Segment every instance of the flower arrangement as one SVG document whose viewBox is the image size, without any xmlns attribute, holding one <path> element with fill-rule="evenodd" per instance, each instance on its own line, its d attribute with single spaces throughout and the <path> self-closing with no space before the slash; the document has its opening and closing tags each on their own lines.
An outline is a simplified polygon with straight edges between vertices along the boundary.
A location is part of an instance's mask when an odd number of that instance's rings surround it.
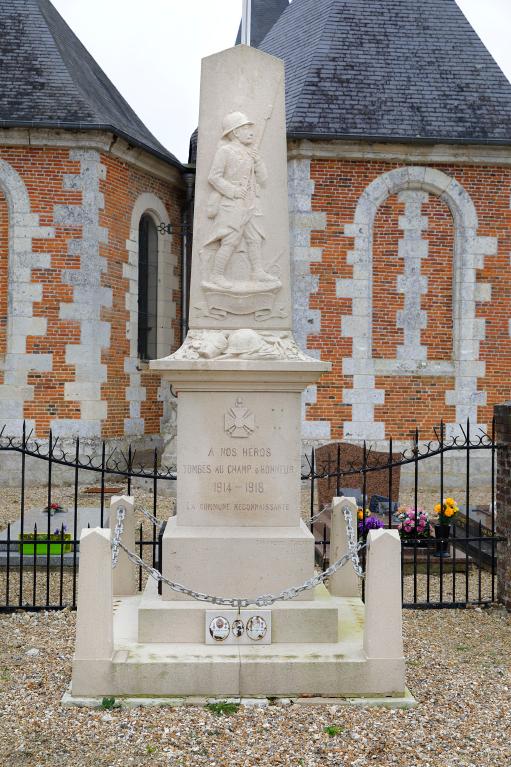
<svg viewBox="0 0 511 767">
<path fill-rule="evenodd" d="M 54 502 L 47 506 L 43 509 L 43 513 L 49 514 L 51 516 L 58 513 L 65 513 L 66 511 L 64 507 L 63 507 L 59 504 Z"/>
<path fill-rule="evenodd" d="M 398 526 L 400 537 L 405 539 L 412 538 L 418 538 L 422 539 L 429 538 L 431 533 L 429 516 L 425 510 L 421 508 L 416 509 L 411 506 L 406 507 L 401 507 L 396 515 L 400 522 Z"/>
<path fill-rule="evenodd" d="M 384 522 L 381 520 L 373 516 L 364 517 L 362 512 L 362 519 L 359 515 L 358 530 L 360 535 L 367 535 L 370 530 L 380 529 L 384 527 Z"/>
<path fill-rule="evenodd" d="M 437 523 L 441 525 L 449 525 L 453 517 L 459 512 L 459 508 L 456 502 L 453 498 L 445 498 L 442 504 L 437 503 L 434 508 L 434 512 L 437 517 Z"/>
</svg>

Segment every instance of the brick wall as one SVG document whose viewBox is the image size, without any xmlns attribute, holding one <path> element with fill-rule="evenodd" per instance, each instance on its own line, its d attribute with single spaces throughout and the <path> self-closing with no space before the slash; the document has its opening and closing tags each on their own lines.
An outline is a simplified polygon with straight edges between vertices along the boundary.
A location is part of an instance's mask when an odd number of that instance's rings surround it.
<svg viewBox="0 0 511 767">
<path fill-rule="evenodd" d="M 116 158 L 103 156 L 102 161 L 108 170 L 104 184 L 105 207 L 101 217 L 102 225 L 108 229 L 109 241 L 106 251 L 109 266 L 103 280 L 113 291 L 112 309 L 105 311 L 105 317 L 111 324 L 112 348 L 116 349 L 115 357 L 105 350 L 102 361 L 107 365 L 108 377 L 102 389 L 104 398 L 108 405 L 108 421 L 104 426 L 104 436 L 109 437 L 125 433 L 125 420 L 130 418 L 129 401 L 124 397 L 120 397 L 118 392 L 125 392 L 130 385 L 130 377 L 125 361 L 131 357 L 126 328 L 130 318 L 125 299 L 130 286 L 124 274 L 123 266 L 129 263 L 126 243 L 130 238 L 132 212 L 138 197 L 145 193 L 153 194 L 164 204 L 169 219 L 163 223 L 172 223 L 175 234 L 172 241 L 172 253 L 175 257 L 174 277 L 176 286 L 180 285 L 180 213 L 182 198 L 172 187 L 157 178 L 136 169 Z M 140 365 L 140 387 L 144 398 L 140 404 L 140 417 L 144 422 L 144 434 L 160 434 L 160 420 L 163 415 L 163 404 L 158 398 L 160 377 L 149 371 L 146 365 Z M 179 346 L 180 332 L 180 294 L 177 288 L 167 298 L 176 304 L 176 316 L 172 323 L 174 345 L 165 352 L 169 354 Z"/>
<path fill-rule="evenodd" d="M 442 188 L 436 193 L 424 179 L 424 166 L 412 171 L 412 183 L 399 185 L 402 191 L 385 195 L 378 187 L 409 172 L 403 163 L 332 159 L 311 159 L 309 176 L 314 186 L 311 202 L 311 214 L 325 216 L 325 228 L 311 231 L 310 244 L 315 256 L 308 266 L 318 289 L 310 291 L 308 309 L 319 314 L 321 324 L 307 336 L 307 348 L 333 363 L 332 373 L 323 377 L 314 400 L 307 406 L 307 421 L 329 422 L 331 439 L 350 438 L 351 421 L 359 420 L 360 432 L 353 431 L 354 438 L 381 439 L 409 439 L 417 423 L 427 434 L 442 416 L 452 426 L 469 414 L 473 424 L 491 424 L 493 405 L 507 396 L 511 365 L 511 271 L 508 266 L 511 249 L 511 168 L 476 165 L 432 165 L 431 179 L 445 189 L 453 178 L 452 198 L 466 214 L 465 229 L 456 223 Z M 474 238 L 463 252 L 465 274 L 475 265 L 473 284 L 474 319 L 470 317 L 466 286 L 460 291 L 458 339 L 472 332 L 469 342 L 472 355 L 469 366 L 463 364 L 464 339 L 456 347 L 454 315 L 455 238 L 462 252 L 465 234 Z M 374 204 L 365 191 L 372 185 L 374 199 L 380 194 L 372 232 L 370 276 L 359 277 L 365 266 L 364 233 L 355 220 Z M 362 288 L 372 280 L 371 333 L 360 333 Z M 369 345 L 370 352 L 353 361 L 354 346 Z M 478 220 L 477 231 L 469 230 L 473 206 Z M 413 359 L 413 369 L 402 368 Z"/>
<path fill-rule="evenodd" d="M 127 245 L 135 200 L 146 191 L 159 197 L 175 229 L 169 254 L 174 260 L 174 289 L 168 299 L 177 305 L 171 331 L 175 349 L 179 341 L 179 212 L 182 198 L 173 185 L 97 150 L 23 146 L 0 146 L 0 222 L 0 353 L 4 358 L 4 387 L 12 387 L 15 402 L 9 404 L 7 388 L 0 402 L 0 419 L 16 434 L 25 418 L 38 436 L 44 436 L 50 427 L 62 437 L 79 435 L 85 438 L 124 437 L 130 413 L 125 391 L 130 387 L 127 299 L 128 283 L 123 271 L 128 259 Z M 145 370 L 140 375 L 147 399 L 141 404 L 141 434 L 159 435 L 163 406 L 159 378 Z M 7 345 L 6 338 L 8 263 L 15 255 L 16 285 L 8 286 L 13 298 L 12 318 L 17 322 Z M 9 207 L 14 208 L 18 228 L 16 240 L 18 251 L 9 250 Z"/>
</svg>

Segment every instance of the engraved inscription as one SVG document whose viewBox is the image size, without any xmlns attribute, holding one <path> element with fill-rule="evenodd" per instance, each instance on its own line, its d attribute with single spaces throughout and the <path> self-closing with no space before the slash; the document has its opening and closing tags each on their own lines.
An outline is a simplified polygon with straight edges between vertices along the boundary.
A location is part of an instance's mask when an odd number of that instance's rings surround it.
<svg viewBox="0 0 511 767">
<path fill-rule="evenodd" d="M 247 438 L 255 431 L 255 416 L 249 409 L 245 407 L 241 399 L 237 399 L 235 405 L 229 409 L 224 418 L 225 431 L 233 438 Z"/>
<path fill-rule="evenodd" d="M 213 499 L 205 502 L 186 500 L 186 510 L 191 512 L 252 513 L 272 513 L 287 512 L 291 509 L 288 503 L 271 502 L 275 489 L 275 483 L 280 477 L 297 476 L 299 469 L 298 465 L 273 462 L 273 453 L 272 448 L 259 445 L 238 447 L 216 446 L 206 450 L 208 462 L 199 462 L 192 464 L 183 464 L 182 470 L 185 475 L 195 475 L 200 480 L 202 497 Z M 228 424 L 242 429 L 246 418 L 252 427 L 253 414 L 246 408 L 241 400 L 237 400 L 235 407 L 228 412 Z M 235 410 L 239 411 L 233 415 L 230 411 Z"/>
</svg>

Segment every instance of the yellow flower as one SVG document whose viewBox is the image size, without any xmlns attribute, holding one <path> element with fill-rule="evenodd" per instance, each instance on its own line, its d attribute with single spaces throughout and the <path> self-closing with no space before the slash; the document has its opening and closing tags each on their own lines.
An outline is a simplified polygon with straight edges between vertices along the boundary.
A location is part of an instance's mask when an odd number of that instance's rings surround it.
<svg viewBox="0 0 511 767">
<path fill-rule="evenodd" d="M 358 512 L 357 517 L 358 515 L 358 520 L 363 520 L 364 516 L 364 513 L 362 509 L 359 509 Z"/>
<path fill-rule="evenodd" d="M 434 508 L 434 511 L 436 514 L 440 514 L 441 512 L 441 507 L 440 503 L 437 503 Z"/>
<path fill-rule="evenodd" d="M 445 504 L 446 504 L 453 507 L 456 506 L 456 503 L 454 499 L 452 498 L 446 498 L 445 500 Z"/>
<path fill-rule="evenodd" d="M 444 511 L 444 515 L 449 518 L 453 516 L 455 512 L 454 511 L 451 507 L 449 507 Z"/>
</svg>

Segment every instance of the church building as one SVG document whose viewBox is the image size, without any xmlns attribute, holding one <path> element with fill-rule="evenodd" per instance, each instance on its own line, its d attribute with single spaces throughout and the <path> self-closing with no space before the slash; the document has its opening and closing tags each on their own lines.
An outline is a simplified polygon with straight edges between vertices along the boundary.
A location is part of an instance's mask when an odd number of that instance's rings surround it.
<svg viewBox="0 0 511 767">
<path fill-rule="evenodd" d="M 311 355 L 334 363 L 319 385 L 308 390 L 303 407 L 303 437 L 306 443 L 366 440 L 376 447 L 409 440 L 417 427 L 426 439 L 443 418 L 450 436 L 469 418 L 472 430 L 491 426 L 493 405 L 510 397 L 511 363 L 511 86 L 454 0 L 292 0 L 253 0 L 252 44 L 285 61 L 291 251 L 295 335 L 299 345 Z M 183 165 L 153 137 L 47 0 L 0 0 L 0 422 L 9 434 L 20 434 L 24 419 L 36 436 L 81 437 L 93 446 L 103 439 L 144 448 L 161 445 L 161 432 L 172 438 L 176 403 L 170 388 L 148 369 L 148 360 L 174 352 L 186 334 L 195 137 L 191 141 L 190 165 Z"/>
</svg>

